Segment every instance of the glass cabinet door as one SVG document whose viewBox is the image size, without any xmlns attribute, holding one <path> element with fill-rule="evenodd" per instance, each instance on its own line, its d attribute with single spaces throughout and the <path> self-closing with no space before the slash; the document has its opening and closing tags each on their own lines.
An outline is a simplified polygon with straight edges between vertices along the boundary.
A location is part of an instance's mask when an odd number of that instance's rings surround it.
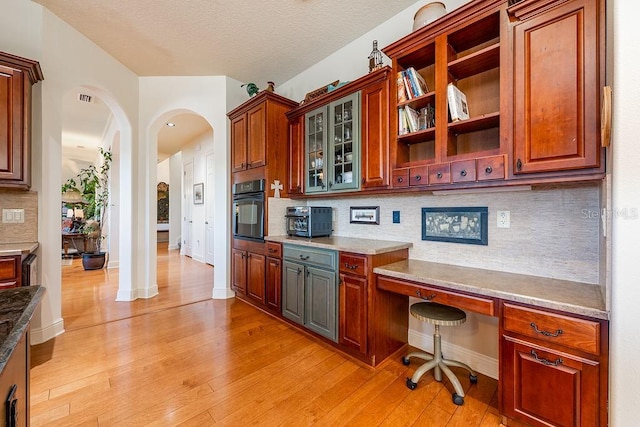
<svg viewBox="0 0 640 427">
<path fill-rule="evenodd" d="M 360 171 L 360 143 L 360 91 L 329 104 L 329 115 L 331 130 L 328 141 L 330 165 L 328 183 L 330 190 L 351 189 L 359 189 Z"/>
<path fill-rule="evenodd" d="M 326 176 L 326 167 L 325 160 L 327 127 L 326 114 L 327 110 L 326 107 L 321 107 L 306 114 L 305 139 L 305 157 L 306 155 L 305 164 L 306 188 L 307 193 L 326 191 L 327 187 L 325 182 Z"/>
</svg>

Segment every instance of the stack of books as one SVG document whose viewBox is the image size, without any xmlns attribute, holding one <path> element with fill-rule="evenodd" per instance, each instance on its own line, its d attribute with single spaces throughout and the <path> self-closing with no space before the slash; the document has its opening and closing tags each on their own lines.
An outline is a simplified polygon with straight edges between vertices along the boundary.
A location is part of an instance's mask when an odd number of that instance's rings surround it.
<svg viewBox="0 0 640 427">
<path fill-rule="evenodd" d="M 414 98 L 425 95 L 428 91 L 428 87 L 423 77 L 413 67 L 409 67 L 408 69 L 398 72 L 397 77 L 397 82 L 398 104 Z"/>
<path fill-rule="evenodd" d="M 426 107 L 422 108 L 419 113 L 413 108 L 407 105 L 398 108 L 398 119 L 399 127 L 398 132 L 400 136 L 408 133 L 424 130 L 435 126 L 434 113 L 433 105 L 429 104 Z"/>
</svg>

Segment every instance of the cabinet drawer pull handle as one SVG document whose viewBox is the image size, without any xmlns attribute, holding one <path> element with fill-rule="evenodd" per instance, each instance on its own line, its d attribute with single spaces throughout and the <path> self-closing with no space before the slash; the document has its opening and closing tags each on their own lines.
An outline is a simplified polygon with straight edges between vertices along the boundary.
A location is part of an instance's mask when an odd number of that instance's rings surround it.
<svg viewBox="0 0 640 427">
<path fill-rule="evenodd" d="M 442 172 L 438 172 L 436 175 L 437 178 L 440 179 L 444 176 L 443 175 Z"/>
<path fill-rule="evenodd" d="M 397 183 L 402 183 L 403 181 L 403 177 L 398 177 L 397 181 L 399 182 Z"/>
<path fill-rule="evenodd" d="M 545 365 L 550 366 L 557 366 L 561 364 L 563 364 L 563 359 L 561 358 L 556 359 L 554 362 L 552 362 L 544 358 L 539 358 L 536 352 L 532 349 L 530 352 L 531 356 L 537 361 Z"/>
<path fill-rule="evenodd" d="M 518 159 L 516 165 L 517 170 L 519 171 L 521 170 L 523 165 L 521 159 Z"/>
<path fill-rule="evenodd" d="M 420 290 L 417 290 L 416 292 L 416 296 L 424 300 L 430 301 L 436 297 L 436 296 L 435 292 L 428 296 L 424 296 L 422 295 Z"/>
<path fill-rule="evenodd" d="M 364 178 L 362 178 L 361 183 L 364 185 L 366 183 L 366 179 Z"/>
<path fill-rule="evenodd" d="M 309 256 L 305 256 L 301 255 L 299 256 L 301 260 L 307 260 L 311 257 Z"/>
<path fill-rule="evenodd" d="M 302 271 L 300 268 L 297 268 L 297 275 L 300 275 Z"/>
<path fill-rule="evenodd" d="M 466 170 L 462 170 L 460 173 L 460 174 L 462 177 L 466 177 L 467 176 L 467 172 Z"/>
<path fill-rule="evenodd" d="M 275 253 L 276 251 L 272 248 L 268 248 L 268 252 L 271 253 Z"/>
<path fill-rule="evenodd" d="M 548 337 L 557 337 L 563 333 L 563 332 L 562 328 L 557 330 L 553 333 L 547 331 L 539 330 L 537 326 L 534 322 L 531 322 L 530 325 L 534 330 L 536 333 L 541 334 Z"/>
<path fill-rule="evenodd" d="M 345 267 L 345 268 L 349 269 L 354 270 L 358 268 L 358 265 L 354 264 L 352 265 L 346 262 L 344 263 Z"/>
<path fill-rule="evenodd" d="M 420 175 L 416 175 L 415 179 L 417 180 L 415 181 L 420 181 L 421 180 L 421 176 Z"/>
<path fill-rule="evenodd" d="M 491 174 L 492 172 L 493 171 L 491 166 L 487 166 L 485 170 L 486 175 L 487 174 Z"/>
</svg>

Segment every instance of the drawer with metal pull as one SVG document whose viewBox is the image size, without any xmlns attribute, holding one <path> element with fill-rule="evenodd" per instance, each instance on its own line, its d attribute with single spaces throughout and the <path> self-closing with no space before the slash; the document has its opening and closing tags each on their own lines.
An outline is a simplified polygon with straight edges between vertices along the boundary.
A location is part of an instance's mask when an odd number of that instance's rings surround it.
<svg viewBox="0 0 640 427">
<path fill-rule="evenodd" d="M 508 303 L 503 304 L 503 329 L 547 342 L 583 351 L 595 355 L 600 355 L 600 322 L 591 321 L 543 311 L 531 308 L 515 305 Z"/>
<path fill-rule="evenodd" d="M 377 283 L 378 289 L 420 298 L 424 300 L 457 307 L 461 309 L 491 316 L 496 316 L 495 301 L 489 298 L 455 292 L 450 292 L 434 287 L 413 282 L 391 278 L 383 276 L 378 276 Z"/>
<path fill-rule="evenodd" d="M 337 256 L 337 252 L 333 250 L 285 244 L 283 246 L 283 255 L 286 260 L 301 262 L 308 265 L 312 265 L 336 271 Z"/>
<path fill-rule="evenodd" d="M 273 257 L 276 258 L 281 258 L 282 256 L 282 246 L 280 243 L 274 242 L 267 242 L 266 244 L 267 256 Z"/>
<path fill-rule="evenodd" d="M 366 257 L 341 252 L 339 259 L 339 269 L 341 273 L 352 274 L 357 275 L 364 276 L 367 270 L 366 265 Z"/>
</svg>

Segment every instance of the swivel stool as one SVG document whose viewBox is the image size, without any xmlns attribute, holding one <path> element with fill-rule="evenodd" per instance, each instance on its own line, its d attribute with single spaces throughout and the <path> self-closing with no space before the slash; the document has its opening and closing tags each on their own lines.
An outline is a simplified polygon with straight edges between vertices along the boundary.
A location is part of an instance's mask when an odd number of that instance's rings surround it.
<svg viewBox="0 0 640 427">
<path fill-rule="evenodd" d="M 441 337 L 439 331 L 439 326 L 454 326 L 462 324 L 466 321 L 466 316 L 465 312 L 457 308 L 436 303 L 430 302 L 421 302 L 411 305 L 410 310 L 411 315 L 420 320 L 434 325 L 434 347 L 433 356 L 423 352 L 413 352 L 403 357 L 402 361 L 404 365 L 409 365 L 411 356 L 428 361 L 418 367 L 412 377 L 406 379 L 406 386 L 413 391 L 417 386 L 418 381 L 427 372 L 433 369 L 435 381 L 442 382 L 442 373 L 443 371 L 456 391 L 452 395 L 453 402 L 457 405 L 463 405 L 465 394 L 460 382 L 453 372 L 449 368 L 449 366 L 454 366 L 466 369 L 470 373 L 469 377 L 472 384 L 477 382 L 477 376 L 473 370 L 467 365 L 463 363 L 443 358 L 441 348 Z"/>
</svg>

